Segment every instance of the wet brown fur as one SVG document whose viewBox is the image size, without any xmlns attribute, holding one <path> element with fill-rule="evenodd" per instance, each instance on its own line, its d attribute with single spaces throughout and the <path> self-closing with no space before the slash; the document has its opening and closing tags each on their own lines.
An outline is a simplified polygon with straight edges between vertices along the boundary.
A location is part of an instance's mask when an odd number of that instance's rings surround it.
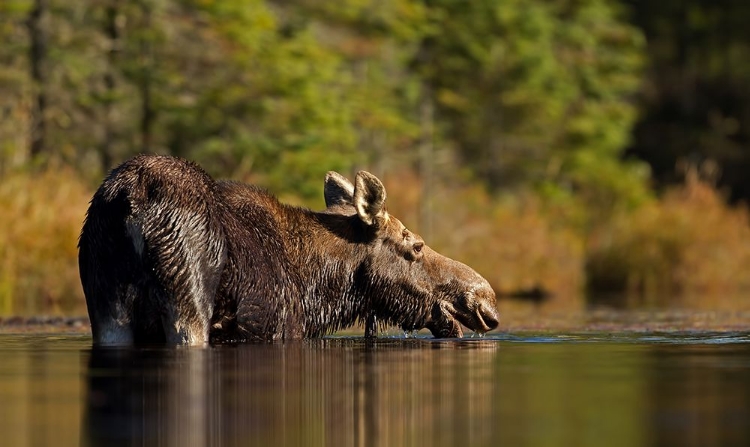
<svg viewBox="0 0 750 447">
<path fill-rule="evenodd" d="M 327 176 L 325 194 L 328 207 L 323 213 L 283 204 L 260 188 L 235 182 L 213 180 L 199 166 L 179 158 L 143 155 L 131 159 L 112 171 L 93 197 L 79 242 L 79 263 L 95 344 L 166 342 L 180 344 L 200 344 L 208 341 L 292 339 L 316 337 L 362 322 L 367 324 L 367 336 L 374 336 L 376 325 L 398 325 L 406 329 L 429 328 L 436 336 L 461 336 L 461 324 L 483 332 L 498 325 L 493 293 L 486 281 L 469 267 L 433 252 L 421 239 L 384 210 L 385 190 L 378 179 L 365 171 L 358 174 L 355 184 L 332 172 Z"/>
</svg>

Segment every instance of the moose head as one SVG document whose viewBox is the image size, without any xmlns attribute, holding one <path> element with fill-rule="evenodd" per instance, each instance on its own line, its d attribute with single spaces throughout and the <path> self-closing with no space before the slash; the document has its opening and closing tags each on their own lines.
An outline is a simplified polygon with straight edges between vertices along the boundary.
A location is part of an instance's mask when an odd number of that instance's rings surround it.
<svg viewBox="0 0 750 447">
<path fill-rule="evenodd" d="M 431 249 L 419 235 L 409 230 L 400 220 L 389 214 L 386 208 L 386 190 L 378 178 L 366 171 L 359 171 L 353 184 L 339 173 L 329 172 L 326 177 L 324 194 L 328 213 L 356 217 L 366 242 L 363 246 L 366 253 L 358 271 L 368 280 L 362 281 L 361 292 L 369 301 L 368 310 L 383 323 L 399 325 L 405 330 L 429 329 L 436 337 L 459 337 L 463 335 L 462 325 L 476 332 L 484 333 L 498 326 L 495 294 L 489 283 L 478 273 L 466 265 L 442 255 Z"/>
</svg>

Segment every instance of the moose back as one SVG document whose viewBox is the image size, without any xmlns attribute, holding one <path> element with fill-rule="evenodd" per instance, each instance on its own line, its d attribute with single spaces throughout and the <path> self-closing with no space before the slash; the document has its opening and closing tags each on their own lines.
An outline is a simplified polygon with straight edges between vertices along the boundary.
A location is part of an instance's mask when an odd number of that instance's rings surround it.
<svg viewBox="0 0 750 447">
<path fill-rule="evenodd" d="M 319 212 L 284 204 L 260 188 L 232 181 L 216 181 L 194 163 L 176 157 L 140 155 L 113 169 L 92 198 L 79 241 L 79 267 L 95 344 L 169 343 L 174 344 L 200 344 L 224 340 L 247 341 L 316 337 L 359 323 L 366 323 L 366 336 L 374 337 L 378 325 L 398 325 L 407 330 L 427 328 L 437 337 L 461 337 L 462 325 L 481 333 L 492 329 L 498 324 L 494 293 L 488 282 L 471 268 L 431 250 L 422 239 L 385 210 L 386 192 L 380 180 L 366 171 L 358 172 L 354 183 L 332 171 L 325 178 L 324 194 L 327 208 Z"/>
</svg>

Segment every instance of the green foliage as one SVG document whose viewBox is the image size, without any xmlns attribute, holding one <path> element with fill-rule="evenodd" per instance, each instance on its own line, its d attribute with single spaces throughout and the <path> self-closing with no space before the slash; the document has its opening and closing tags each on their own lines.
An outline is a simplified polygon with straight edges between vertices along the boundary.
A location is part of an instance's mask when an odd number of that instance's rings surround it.
<svg viewBox="0 0 750 447">
<path fill-rule="evenodd" d="M 594 207 L 640 195 L 644 169 L 623 167 L 617 162 L 635 113 L 628 100 L 637 87 L 643 43 L 639 33 L 624 23 L 613 0 L 531 2 L 518 0 L 469 2 L 398 0 L 348 0 L 334 4 L 300 0 L 276 4 L 266 1 L 153 0 L 120 2 L 50 2 L 43 19 L 49 54 L 44 63 L 50 75 L 44 86 L 50 100 L 46 113 L 48 154 L 90 168 L 90 160 L 98 159 L 104 169 L 139 151 L 166 152 L 197 159 L 214 174 L 257 179 L 281 194 L 298 193 L 307 201 L 316 196 L 320 179 L 327 169 L 351 170 L 356 166 L 384 163 L 415 148 L 426 123 L 419 115 L 419 104 L 426 99 L 437 104 L 433 138 L 437 147 L 452 147 L 478 176 L 494 187 L 504 186 L 583 191 L 582 197 L 596 196 L 582 205 Z M 14 37 L 18 45 L 4 51 L 9 64 L 3 75 L 23 83 L 24 21 L 32 2 L 15 1 L 4 6 L 11 15 L 1 32 Z M 24 145 L 23 131 L 30 125 L 21 118 L 9 126 L 16 151 Z M 592 164 L 606 166 L 616 184 L 590 174 Z M 12 99 L 15 110 L 31 100 L 30 90 Z M 416 159 L 414 155 L 401 158 L 408 163 Z M 1 84 L 9 91 L 13 80 Z"/>
<path fill-rule="evenodd" d="M 685 72 L 647 73 L 652 84 L 680 99 L 704 67 L 713 85 L 740 85 L 749 71 L 742 59 L 747 52 L 745 23 L 700 0 L 692 0 L 678 24 L 662 20 L 677 10 L 675 1 L 632 5 L 645 32 L 660 38 L 647 49 L 643 31 L 629 24 L 626 2 L 615 0 L 343 0 L 335 3 L 312 0 L 213 0 L 47 1 L 39 21 L 46 50 L 38 61 L 45 74 L 41 82 L 32 76 L 32 39 L 27 23 L 35 4 L 32 0 L 7 0 L 0 4 L 0 174 L 12 174 L 20 166 L 71 166 L 93 187 L 107 169 L 137 152 L 169 153 L 196 160 L 214 174 L 262 183 L 287 201 L 321 207 L 321 183 L 326 170 L 347 174 L 364 167 L 379 173 L 407 172 L 414 177 L 390 195 L 403 195 L 406 218 L 434 231 L 436 245 L 476 265 L 500 289 L 527 288 L 538 282 L 551 289 L 580 290 L 586 263 L 594 281 L 611 274 L 622 284 L 650 282 L 638 271 L 675 272 L 694 251 L 713 259 L 708 246 L 724 247 L 724 239 L 693 246 L 685 241 L 702 238 L 692 230 L 671 232 L 674 200 L 657 201 L 649 186 L 651 171 L 644 163 L 622 157 L 639 113 L 634 100 L 642 89 L 647 54 L 654 69 L 680 63 Z M 636 136 L 673 135 L 683 151 L 693 151 L 693 143 L 712 144 L 719 160 L 742 159 L 743 109 L 729 87 L 717 109 L 694 104 L 690 112 L 708 120 L 712 130 L 708 133 L 669 127 Z M 730 30 L 719 40 L 692 53 L 668 38 L 682 32 L 696 42 L 718 23 Z M 674 168 L 674 148 L 663 150 L 652 146 L 657 174 Z M 43 121 L 45 136 L 41 156 L 32 156 L 32 134 Z M 0 276 L 0 295 L 17 289 L 9 266 Z M 455 228 L 468 228 L 472 238 L 456 238 Z M 43 114 L 37 102 L 41 91 L 47 96 Z M 488 259 L 486 246 L 500 247 Z M 727 172 L 744 175 L 744 165 Z M 42 193 L 37 200 L 58 200 Z"/>
<path fill-rule="evenodd" d="M 433 2 L 434 33 L 427 42 L 428 63 L 423 70 L 424 77 L 434 86 L 442 115 L 446 116 L 449 137 L 475 171 L 495 189 L 536 187 L 551 199 L 568 196 L 567 190 L 583 201 L 580 205 L 601 217 L 611 204 L 638 202 L 648 195 L 644 183 L 649 172 L 637 163 L 621 164 L 620 154 L 628 142 L 629 131 L 637 114 L 631 99 L 639 87 L 644 40 L 639 31 L 623 22 L 617 3 L 605 0 L 539 2 L 515 1 L 498 2 L 484 1 L 467 3 L 446 1 Z"/>
<path fill-rule="evenodd" d="M 304 24 L 288 31 L 262 2 L 236 3 L 218 3 L 200 3 L 194 7 L 204 13 L 214 34 L 205 43 L 205 71 L 192 76 L 178 76 L 175 87 L 168 86 L 174 93 L 172 100 L 188 93 L 192 98 L 184 104 L 176 103 L 164 119 L 169 129 L 167 145 L 170 151 L 201 161 L 215 173 L 229 173 L 234 176 L 246 176 L 251 173 L 278 192 L 283 193 L 292 189 L 306 198 L 319 195 L 319 184 L 328 168 L 348 169 L 356 160 L 355 145 L 356 139 L 351 122 L 351 114 L 343 99 L 350 84 L 346 76 L 341 75 L 339 56 L 323 46 L 314 38 L 311 26 Z M 175 73 L 185 73 L 176 67 Z"/>
<path fill-rule="evenodd" d="M 23 164 L 27 161 L 24 149 L 28 146 L 28 135 L 18 131 L 29 127 L 28 118 L 30 106 L 30 98 L 31 86 L 25 54 L 28 50 L 24 35 L 18 24 L 26 16 L 31 2 L 20 0 L 0 2 L 0 70 L 0 170 Z"/>
</svg>

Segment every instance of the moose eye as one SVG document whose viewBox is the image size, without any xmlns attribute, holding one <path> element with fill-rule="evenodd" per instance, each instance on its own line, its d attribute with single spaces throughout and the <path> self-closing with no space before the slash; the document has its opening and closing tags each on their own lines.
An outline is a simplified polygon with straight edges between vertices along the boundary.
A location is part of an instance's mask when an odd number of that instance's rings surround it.
<svg viewBox="0 0 750 447">
<path fill-rule="evenodd" d="M 413 245 L 413 249 L 415 253 L 420 253 L 422 250 L 424 246 L 424 243 L 422 242 L 418 242 Z"/>
</svg>

